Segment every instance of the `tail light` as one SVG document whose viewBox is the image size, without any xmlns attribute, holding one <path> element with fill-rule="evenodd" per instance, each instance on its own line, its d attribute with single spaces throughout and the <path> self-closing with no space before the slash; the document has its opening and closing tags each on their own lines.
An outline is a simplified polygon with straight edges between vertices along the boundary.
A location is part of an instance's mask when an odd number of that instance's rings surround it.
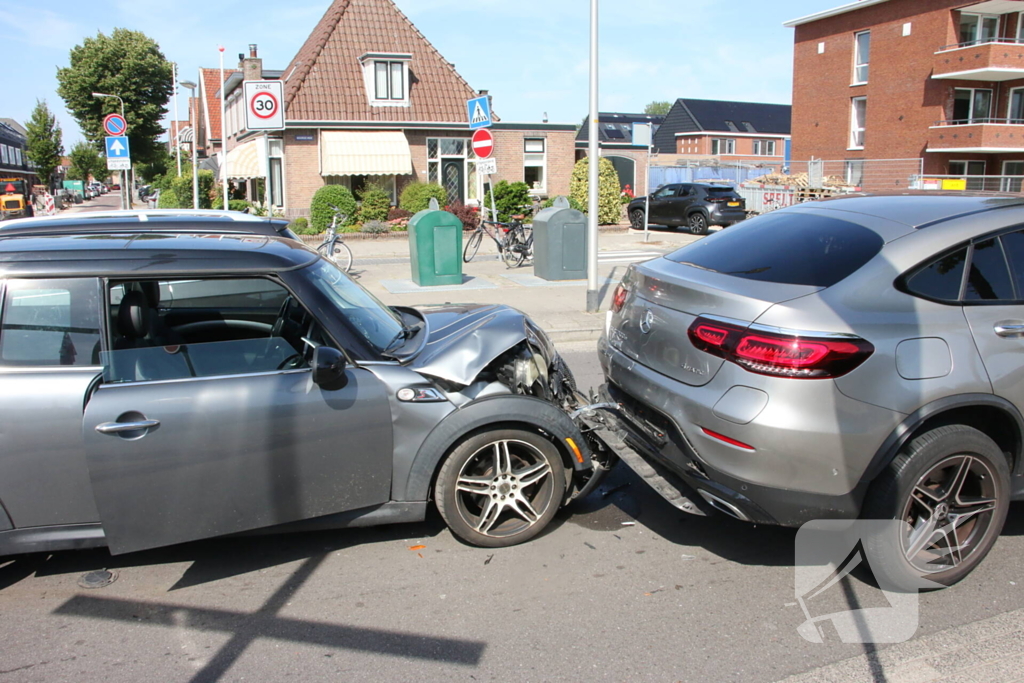
<svg viewBox="0 0 1024 683">
<path fill-rule="evenodd" d="M 864 362 L 875 350 L 869 342 L 857 337 L 837 338 L 793 335 L 758 331 L 705 318 L 698 318 L 689 328 L 688 337 L 696 348 L 735 363 L 751 372 L 773 376 L 809 379 L 835 378 L 848 373 Z"/>
<path fill-rule="evenodd" d="M 628 290 L 624 285 L 620 283 L 615 290 L 613 296 L 611 310 L 615 313 L 620 312 L 625 302 L 628 295 Z"/>
</svg>

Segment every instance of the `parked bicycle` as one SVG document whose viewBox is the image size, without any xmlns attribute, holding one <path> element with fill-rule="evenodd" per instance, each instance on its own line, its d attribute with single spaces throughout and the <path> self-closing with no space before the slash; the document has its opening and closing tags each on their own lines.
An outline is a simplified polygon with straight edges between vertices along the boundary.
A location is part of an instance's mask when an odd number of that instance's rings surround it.
<svg viewBox="0 0 1024 683">
<path fill-rule="evenodd" d="M 513 215 L 511 221 L 506 223 L 492 220 L 481 220 L 476 228 L 467 239 L 463 256 L 464 262 L 469 263 L 477 254 L 483 238 L 485 234 L 495 242 L 502 260 L 509 268 L 517 267 L 533 257 L 533 239 L 532 230 L 527 230 L 522 221 L 523 215 Z"/>
<path fill-rule="evenodd" d="M 338 231 L 339 222 L 343 225 L 348 216 L 337 207 L 330 206 L 334 213 L 331 223 L 326 232 L 324 242 L 316 249 L 319 253 L 333 261 L 346 272 L 350 272 L 353 262 L 353 255 L 349 246 L 343 242 L 343 238 Z"/>
</svg>

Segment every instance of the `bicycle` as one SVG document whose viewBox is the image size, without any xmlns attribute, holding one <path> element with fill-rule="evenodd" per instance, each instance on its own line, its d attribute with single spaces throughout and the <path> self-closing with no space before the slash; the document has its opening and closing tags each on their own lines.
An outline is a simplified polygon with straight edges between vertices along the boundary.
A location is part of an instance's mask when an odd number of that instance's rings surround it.
<svg viewBox="0 0 1024 683">
<path fill-rule="evenodd" d="M 476 256 L 485 233 L 496 243 L 502 261 L 510 268 L 518 267 L 528 258 L 532 260 L 533 242 L 532 230 L 528 236 L 525 227 L 521 221 L 523 215 L 514 215 L 509 223 L 482 219 L 474 231 L 467 239 L 463 255 L 464 262 L 468 263 Z M 492 226 L 496 229 L 493 232 L 486 226 Z"/>
<path fill-rule="evenodd" d="M 353 261 L 353 255 L 351 249 L 343 240 L 337 229 L 339 220 L 343 223 L 347 216 L 336 206 L 329 207 L 335 212 L 331 223 L 326 232 L 324 242 L 317 247 L 317 252 L 332 261 L 346 272 L 350 272 Z"/>
</svg>

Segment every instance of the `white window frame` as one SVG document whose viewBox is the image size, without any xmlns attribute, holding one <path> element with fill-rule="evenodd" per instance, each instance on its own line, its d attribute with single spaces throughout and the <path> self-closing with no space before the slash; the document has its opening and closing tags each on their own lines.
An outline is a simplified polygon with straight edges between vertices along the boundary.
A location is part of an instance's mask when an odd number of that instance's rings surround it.
<svg viewBox="0 0 1024 683">
<path fill-rule="evenodd" d="M 993 42 L 999 39 L 1002 26 L 1001 15 L 994 15 L 960 11 L 959 21 L 957 25 L 957 36 L 959 45 L 964 46 L 973 46 Z M 960 35 L 960 28 L 965 17 L 976 17 L 978 21 L 977 26 L 977 36 L 974 40 L 968 41 L 959 41 Z M 983 24 L 986 19 L 995 19 L 996 25 L 994 36 L 990 38 L 981 38 Z"/>
<path fill-rule="evenodd" d="M 1024 105 L 1024 87 L 1018 87 L 1016 88 L 1011 88 L 1007 96 L 1007 113 L 1006 118 L 1008 123 L 1013 123 L 1024 124 L 1024 107 L 1022 107 L 1021 117 L 1014 117 L 1012 109 L 1014 95 L 1019 92 L 1021 96 L 1022 105 Z"/>
<path fill-rule="evenodd" d="M 844 162 L 844 176 L 845 182 L 849 185 L 862 186 L 864 171 L 864 159 L 849 159 Z M 858 177 L 859 182 L 854 183 L 854 178 L 855 172 Z"/>
<path fill-rule="evenodd" d="M 735 138 L 711 138 L 711 155 L 735 155 Z M 722 149 L 723 145 L 725 148 L 724 152 Z"/>
<path fill-rule="evenodd" d="M 372 53 L 365 53 L 359 60 L 364 72 L 364 84 L 369 104 L 375 107 L 410 107 L 410 91 L 409 66 L 412 58 L 412 54 Z M 386 92 L 381 98 L 378 86 L 377 72 L 378 64 L 385 64 L 386 84 Z M 395 82 L 399 74 L 401 79 L 401 97 L 396 96 Z"/>
<path fill-rule="evenodd" d="M 868 83 L 869 70 L 871 33 L 870 30 L 854 33 L 854 56 L 853 79 L 852 85 L 863 85 Z M 860 40 L 861 36 L 867 36 L 867 55 L 861 55 L 861 44 Z"/>
<path fill-rule="evenodd" d="M 949 160 L 949 171 L 951 176 L 970 176 L 985 175 L 987 172 L 987 162 L 984 160 Z M 982 171 L 980 174 L 976 173 L 970 173 L 970 164 L 982 164 Z M 953 171 L 953 164 L 964 164 L 964 173 L 957 173 Z"/>
<path fill-rule="evenodd" d="M 959 121 L 965 124 L 984 123 L 991 120 L 993 111 L 993 105 L 995 98 L 994 92 L 992 88 L 968 88 L 956 87 L 954 90 L 954 101 L 955 103 L 957 91 L 966 91 L 970 92 L 968 117 L 966 120 L 960 119 L 954 119 L 954 121 Z M 977 117 L 979 121 L 975 121 L 975 100 L 977 92 L 989 92 L 989 115 L 986 117 Z"/>
<path fill-rule="evenodd" d="M 427 159 L 427 182 L 443 185 L 440 177 L 442 161 L 446 159 L 465 159 L 464 187 L 465 205 L 478 205 L 483 195 L 483 175 L 476 173 L 476 156 L 473 151 L 471 138 L 449 136 L 447 137 L 433 137 L 427 138 L 425 152 Z M 446 140 L 456 139 L 464 142 L 462 154 L 442 153 L 441 140 Z M 431 142 L 434 140 L 435 156 L 430 156 Z"/>
<path fill-rule="evenodd" d="M 540 137 L 524 137 L 524 142 L 523 146 L 524 154 L 524 181 L 525 179 L 525 168 L 541 168 L 541 181 L 538 187 L 530 187 L 530 192 L 536 194 L 547 194 L 547 181 L 548 177 L 547 168 L 547 142 L 546 138 Z M 541 142 L 541 152 L 528 151 L 528 143 L 537 141 Z M 539 155 L 540 159 L 536 159 Z"/>
<path fill-rule="evenodd" d="M 850 130 L 849 137 L 849 150 L 860 150 L 864 149 L 864 143 L 866 128 L 866 117 L 867 97 L 853 97 L 851 101 Z M 863 102 L 863 120 L 858 121 L 857 108 L 859 102 Z"/>
<path fill-rule="evenodd" d="M 776 156 L 776 140 L 770 139 L 757 139 L 753 141 L 752 154 L 755 156 Z"/>
<path fill-rule="evenodd" d="M 23 166 L 23 161 L 22 150 L 18 147 L 13 148 L 16 155 L 16 166 Z"/>
</svg>

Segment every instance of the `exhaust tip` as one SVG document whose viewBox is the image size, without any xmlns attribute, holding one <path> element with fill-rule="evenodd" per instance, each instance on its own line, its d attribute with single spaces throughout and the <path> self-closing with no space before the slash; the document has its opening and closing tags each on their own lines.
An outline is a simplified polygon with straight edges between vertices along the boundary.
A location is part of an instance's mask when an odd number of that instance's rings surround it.
<svg viewBox="0 0 1024 683">
<path fill-rule="evenodd" d="M 749 517 L 745 514 L 736 506 L 717 496 L 702 489 L 698 489 L 698 493 L 716 510 L 741 521 L 750 522 Z"/>
</svg>

